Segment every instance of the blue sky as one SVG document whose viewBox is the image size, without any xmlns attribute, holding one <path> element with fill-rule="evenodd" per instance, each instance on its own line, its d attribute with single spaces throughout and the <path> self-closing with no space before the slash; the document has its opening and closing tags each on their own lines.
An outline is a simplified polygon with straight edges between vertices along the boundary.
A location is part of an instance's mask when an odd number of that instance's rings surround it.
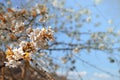
<svg viewBox="0 0 120 80">
<path fill-rule="evenodd" d="M 97 5 L 97 9 L 93 4 L 94 4 L 93 0 L 67 0 L 69 1 L 67 5 L 67 6 L 71 6 L 75 8 L 75 9 L 77 8 L 75 4 L 76 4 L 77 1 L 78 4 L 82 4 L 83 6 L 87 6 L 87 8 L 89 8 L 91 10 L 92 14 L 92 22 L 97 22 L 95 21 L 101 22 L 101 26 L 96 28 L 93 27 L 93 24 L 87 24 L 83 27 L 84 28 L 80 30 L 83 31 L 87 31 L 87 29 L 92 28 L 92 30 L 96 32 L 97 31 L 105 31 L 110 27 L 114 27 L 116 32 L 117 31 L 120 29 L 119 26 L 119 24 L 120 20 L 119 22 L 120 10 L 119 12 L 120 8 L 119 3 L 120 1 L 118 0 L 112 0 L 114 1 L 106 0 L 102 0 L 101 4 Z M 107 55 L 110 53 L 104 53 L 100 51 L 92 51 L 91 53 L 85 52 L 87 51 L 82 50 L 79 57 L 80 57 L 85 60 L 94 65 L 104 70 L 114 74 L 119 75 L 118 70 L 119 70 L 119 66 L 115 63 L 111 64 L 108 59 L 108 57 L 111 55 Z M 83 63 L 78 61 L 76 65 L 77 66 L 78 72 L 83 72 L 87 74 L 83 75 L 83 80 L 119 80 L 119 78 L 113 77 L 101 71 L 97 70 L 96 69 L 89 66 Z M 109 19 L 112 19 L 113 20 L 113 24 L 109 25 L 108 22 Z M 99 18 L 94 18 L 94 17 L 97 13 L 99 16 Z M 87 37 L 85 36 L 82 38 L 87 39 Z M 78 77 L 77 80 L 80 80 Z M 76 76 L 74 75 L 73 75 L 74 77 Z M 89 27 L 87 26 L 89 25 Z M 67 38 L 66 39 L 67 41 Z M 118 53 L 119 55 L 119 52 Z"/>
</svg>

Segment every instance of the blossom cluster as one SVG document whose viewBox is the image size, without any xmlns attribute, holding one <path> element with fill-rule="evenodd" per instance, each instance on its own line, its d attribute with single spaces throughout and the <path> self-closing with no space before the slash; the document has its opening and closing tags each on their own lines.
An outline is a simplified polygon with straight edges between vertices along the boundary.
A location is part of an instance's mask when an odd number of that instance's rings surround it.
<svg viewBox="0 0 120 80">
<path fill-rule="evenodd" d="M 42 28 L 41 30 L 39 29 L 30 29 L 26 32 L 28 32 L 28 35 L 30 39 L 29 43 L 28 41 L 21 41 L 17 49 L 16 47 L 12 49 L 13 48 L 8 47 L 8 49 L 6 51 L 6 57 L 8 60 L 9 61 L 4 63 L 6 63 L 6 66 L 13 67 L 18 67 L 16 66 L 21 65 L 23 60 L 25 60 L 30 61 L 31 59 L 31 54 L 35 54 L 39 48 L 43 49 L 48 48 L 48 40 L 49 40 L 53 41 L 54 39 L 53 35 L 53 31 L 49 28 L 49 29 Z"/>
<path fill-rule="evenodd" d="M 37 17 L 40 17 L 39 22 L 41 23 L 42 21 L 46 21 L 46 18 L 45 18 L 47 14 L 47 10 L 46 12 L 47 9 L 45 5 L 40 5 L 40 4 L 36 6 L 31 8 L 30 10 L 24 9 L 22 9 L 8 8 L 4 11 L 0 12 L 0 40 L 5 42 L 9 42 L 17 40 L 18 38 L 26 34 L 26 30 L 30 27 L 33 27 L 33 25 Z"/>
<path fill-rule="evenodd" d="M 45 27 L 41 29 L 37 28 L 33 25 L 36 20 L 37 20 L 41 23 L 46 21 L 47 9 L 45 5 L 40 5 L 40 4 L 36 6 L 31 8 L 30 10 L 24 9 L 20 9 L 8 8 L 4 11 L 0 12 L 0 42 L 2 42 L 5 46 L 6 47 L 7 45 L 6 52 L 6 57 L 8 61 L 6 62 L 5 63 L 6 66 L 13 67 L 18 67 L 16 66 L 23 64 L 25 60 L 30 61 L 31 59 L 31 54 L 33 54 L 37 53 L 38 49 L 45 49 L 49 47 L 48 44 L 49 41 L 53 41 L 54 40 L 53 33 L 52 29 L 50 27 L 48 28 Z"/>
</svg>

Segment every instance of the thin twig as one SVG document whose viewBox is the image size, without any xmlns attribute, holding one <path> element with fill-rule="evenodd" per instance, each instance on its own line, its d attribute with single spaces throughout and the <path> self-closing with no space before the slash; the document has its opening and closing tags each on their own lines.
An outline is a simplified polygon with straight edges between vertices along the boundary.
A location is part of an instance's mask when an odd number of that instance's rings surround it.
<svg viewBox="0 0 120 80">
<path fill-rule="evenodd" d="M 21 73 L 21 79 L 24 80 L 25 74 L 25 66 L 23 67 L 21 67 L 22 72 Z"/>
<path fill-rule="evenodd" d="M 2 80 L 4 80 L 5 75 L 4 77 L 4 70 L 5 72 L 4 67 L 2 67 Z"/>
<path fill-rule="evenodd" d="M 51 74 L 45 71 L 45 70 L 41 68 L 41 69 L 34 68 L 31 66 L 29 65 L 31 64 L 28 65 L 30 70 L 36 71 L 44 80 L 55 80 L 53 76 L 49 75 Z"/>
</svg>

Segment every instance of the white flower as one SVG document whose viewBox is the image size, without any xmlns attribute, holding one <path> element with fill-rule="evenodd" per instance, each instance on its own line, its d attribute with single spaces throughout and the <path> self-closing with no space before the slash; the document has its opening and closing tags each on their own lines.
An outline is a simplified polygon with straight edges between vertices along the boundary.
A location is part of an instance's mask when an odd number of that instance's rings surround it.
<svg viewBox="0 0 120 80">
<path fill-rule="evenodd" d="M 117 33 L 118 36 L 120 36 L 120 29 Z"/>
<path fill-rule="evenodd" d="M 40 14 L 40 9 L 38 7 L 36 10 L 37 14 Z"/>
<path fill-rule="evenodd" d="M 112 18 L 111 20 L 110 18 L 108 21 L 108 24 L 112 24 L 113 22 Z"/>
<path fill-rule="evenodd" d="M 26 29 L 26 33 L 29 34 L 31 33 L 33 29 L 30 27 Z"/>
<path fill-rule="evenodd" d="M 100 47 L 98 48 L 102 50 L 105 49 L 105 44 L 101 44 L 97 47 Z"/>
<path fill-rule="evenodd" d="M 79 53 L 79 47 L 78 49 L 77 47 L 73 49 L 74 54 L 75 53 Z"/>
<path fill-rule="evenodd" d="M 17 29 L 22 26 L 24 26 L 24 23 L 22 21 L 18 21 L 17 23 L 16 21 L 15 29 Z"/>
<path fill-rule="evenodd" d="M 85 8 L 81 10 L 80 9 L 80 14 L 85 14 L 90 15 L 91 13 L 91 11 L 89 9 Z"/>
<path fill-rule="evenodd" d="M 101 0 L 94 0 L 94 2 L 97 6 L 98 5 L 103 1 Z"/>
<path fill-rule="evenodd" d="M 91 39 L 92 37 L 95 41 L 98 37 L 98 34 L 96 33 L 92 33 L 91 35 Z"/>
<path fill-rule="evenodd" d="M 27 41 L 21 41 L 19 45 L 21 47 L 25 46 L 27 43 Z"/>
<path fill-rule="evenodd" d="M 21 64 L 21 62 L 19 60 L 18 62 L 14 60 L 9 60 L 9 62 L 5 62 L 5 66 L 9 66 L 10 68 L 14 68 Z"/>
<path fill-rule="evenodd" d="M 87 23 L 91 22 L 91 16 L 89 16 L 88 18 L 87 16 L 86 22 L 89 22 Z"/>
<path fill-rule="evenodd" d="M 67 61 L 68 61 L 66 57 L 62 57 L 61 59 L 63 64 L 67 63 Z"/>
<path fill-rule="evenodd" d="M 12 56 L 15 60 L 19 60 L 19 59 L 23 58 L 22 53 L 24 52 L 20 49 L 15 48 L 14 50 L 13 48 L 14 55 Z"/>
<path fill-rule="evenodd" d="M 46 40 L 50 40 L 53 41 L 54 40 L 52 34 L 53 36 L 53 30 L 52 32 L 51 28 L 46 29 L 44 28 L 40 29 L 42 30 L 38 29 L 33 29 L 33 33 L 32 31 L 28 36 L 29 36 L 31 41 L 36 48 L 36 49 L 40 48 L 44 49 L 48 47 L 48 41 Z"/>
<path fill-rule="evenodd" d="M 52 6 L 58 7 L 58 1 L 57 0 L 53 0 L 52 4 L 54 5 Z"/>
<path fill-rule="evenodd" d="M 30 33 L 30 35 L 27 35 L 30 37 L 31 41 L 36 41 L 37 39 L 40 35 L 40 29 L 36 28 L 38 29 L 33 29 L 33 32 Z"/>
<path fill-rule="evenodd" d="M 4 40 L 5 38 L 6 37 L 2 35 L 0 36 L 1 40 Z"/>
<path fill-rule="evenodd" d="M 110 33 L 112 33 L 114 29 L 113 27 L 110 27 L 106 30 Z"/>
</svg>

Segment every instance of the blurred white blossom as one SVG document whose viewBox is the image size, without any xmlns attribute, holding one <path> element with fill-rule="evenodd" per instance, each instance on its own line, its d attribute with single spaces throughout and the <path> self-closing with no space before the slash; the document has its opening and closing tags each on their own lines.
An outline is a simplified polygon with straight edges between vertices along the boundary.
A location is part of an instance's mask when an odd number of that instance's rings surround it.
<svg viewBox="0 0 120 80">
<path fill-rule="evenodd" d="M 113 22 L 112 18 L 111 20 L 110 18 L 108 21 L 108 24 L 112 24 Z"/>
<path fill-rule="evenodd" d="M 86 18 L 86 22 L 89 22 L 87 23 L 91 22 L 91 16 L 89 16 Z"/>
<path fill-rule="evenodd" d="M 94 2 L 97 6 L 98 5 L 103 1 L 101 0 L 94 0 Z"/>
<path fill-rule="evenodd" d="M 110 27 L 106 30 L 110 33 L 112 33 L 114 29 L 113 27 Z"/>
</svg>

